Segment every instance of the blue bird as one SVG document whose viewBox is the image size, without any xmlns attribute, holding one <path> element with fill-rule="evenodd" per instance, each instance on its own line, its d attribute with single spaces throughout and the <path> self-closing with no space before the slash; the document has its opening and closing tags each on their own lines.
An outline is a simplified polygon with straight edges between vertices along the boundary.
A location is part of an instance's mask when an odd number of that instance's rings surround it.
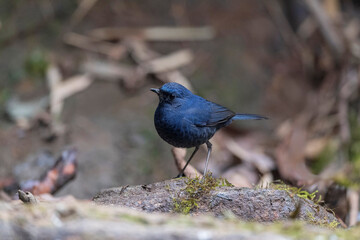
<svg viewBox="0 0 360 240">
<path fill-rule="evenodd" d="M 184 171 L 191 160 L 198 150 L 200 145 L 205 143 L 208 149 L 204 172 L 206 176 L 212 145 L 209 141 L 219 129 L 228 125 L 234 120 L 255 120 L 268 119 L 265 117 L 252 114 L 237 114 L 230 110 L 222 106 L 207 100 L 199 96 L 195 95 L 189 90 L 178 83 L 171 82 L 165 84 L 159 89 L 154 88 L 150 89 L 157 94 L 159 98 L 159 104 L 155 112 L 154 121 L 156 130 L 161 138 L 175 147 L 184 148 L 196 147 L 194 151 L 177 177 L 183 176 Z"/>
</svg>

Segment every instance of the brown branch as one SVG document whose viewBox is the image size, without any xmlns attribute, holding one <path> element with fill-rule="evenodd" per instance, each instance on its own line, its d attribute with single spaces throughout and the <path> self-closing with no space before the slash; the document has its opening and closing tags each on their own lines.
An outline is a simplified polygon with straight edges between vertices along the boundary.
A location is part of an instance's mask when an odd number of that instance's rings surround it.
<svg viewBox="0 0 360 240">
<path fill-rule="evenodd" d="M 172 150 L 171 151 L 174 157 L 175 161 L 175 163 L 179 172 L 183 169 L 186 163 L 185 157 L 186 155 L 186 149 L 180 148 L 172 148 Z M 191 165 L 189 164 L 186 169 L 185 168 L 184 175 L 187 177 L 193 178 L 198 177 L 202 177 L 203 175 L 199 172 Z"/>
<path fill-rule="evenodd" d="M 142 66 L 145 70 L 146 71 L 150 73 L 158 73 L 167 72 L 172 70 L 176 70 L 176 69 L 188 64 L 191 63 L 194 57 L 192 52 L 188 49 L 184 49 L 184 50 L 177 51 L 168 55 L 157 58 L 144 63 Z"/>
<path fill-rule="evenodd" d="M 306 0 L 304 1 L 317 22 L 324 37 L 327 42 L 334 53 L 336 57 L 339 57 L 344 53 L 345 49 L 344 43 L 332 24 L 331 20 L 325 11 L 321 4 L 319 0 Z"/>
<path fill-rule="evenodd" d="M 348 192 L 348 196 L 347 196 L 349 203 L 349 226 L 355 226 L 357 222 L 359 210 L 359 194 L 357 191 L 353 190 L 349 190 Z"/>
<path fill-rule="evenodd" d="M 119 44 L 116 44 L 105 42 L 100 41 L 96 39 L 91 38 L 87 36 L 76 33 L 70 32 L 64 35 L 63 40 L 66 44 L 85 50 L 102 54 L 106 55 L 115 60 L 118 60 L 122 58 L 126 53 L 126 49 L 123 45 Z"/>
<path fill-rule="evenodd" d="M 75 178 L 77 171 L 77 151 L 74 149 L 67 150 L 66 149 L 58 159 L 52 168 L 47 171 L 39 180 L 29 180 L 21 184 L 21 188 L 24 192 L 28 191 L 35 195 L 39 195 L 45 193 L 49 193 L 54 194 L 70 181 Z"/>
<path fill-rule="evenodd" d="M 101 28 L 90 31 L 90 36 L 100 40 L 118 40 L 132 36 L 140 38 L 147 41 L 198 41 L 209 40 L 215 37 L 215 32 L 213 28 L 208 26 L 203 27 L 160 27 L 138 28 L 140 29 L 132 28 Z"/>
<path fill-rule="evenodd" d="M 80 22 L 94 6 L 97 2 L 99 0 L 82 0 L 79 5 L 75 12 L 74 13 L 72 17 L 70 25 L 73 26 Z"/>
<path fill-rule="evenodd" d="M 125 41 L 125 45 L 128 47 L 132 57 L 136 63 L 140 65 L 140 67 L 145 63 L 149 61 L 157 58 L 161 56 L 160 54 L 150 49 L 146 44 L 146 43 L 137 38 L 129 38 Z M 176 82 L 181 84 L 191 90 L 193 88 L 192 87 L 189 81 L 181 72 L 177 70 L 173 70 L 168 72 L 155 74 L 157 78 L 164 82 Z"/>
</svg>

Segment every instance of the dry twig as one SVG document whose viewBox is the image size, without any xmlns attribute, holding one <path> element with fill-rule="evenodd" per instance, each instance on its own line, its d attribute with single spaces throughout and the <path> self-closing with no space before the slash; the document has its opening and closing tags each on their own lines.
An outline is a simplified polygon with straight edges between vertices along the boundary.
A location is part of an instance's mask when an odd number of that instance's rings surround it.
<svg viewBox="0 0 360 240">
<path fill-rule="evenodd" d="M 168 55 L 164 56 L 148 61 L 143 64 L 141 64 L 141 67 L 145 69 L 146 72 L 151 73 L 158 73 L 167 72 L 178 69 L 179 68 L 190 63 L 193 59 L 194 57 L 192 51 L 188 49 L 184 49 L 184 50 L 177 51 Z"/>
<path fill-rule="evenodd" d="M 359 194 L 357 191 L 349 189 L 347 193 L 347 197 L 349 202 L 349 224 L 347 225 L 351 226 L 355 226 L 357 222 L 359 211 Z"/>
<path fill-rule="evenodd" d="M 321 31 L 325 39 L 328 43 L 330 47 L 333 51 L 334 52 L 336 57 L 339 57 L 344 53 L 345 49 L 344 43 L 332 24 L 331 20 L 325 11 L 321 4 L 319 0 L 306 0 L 304 1 L 313 15 L 315 19 L 318 23 Z"/>
<path fill-rule="evenodd" d="M 186 155 L 186 149 L 178 148 L 172 148 L 172 150 L 171 151 L 174 157 L 175 161 L 175 163 L 179 171 L 181 171 L 182 170 L 186 163 L 185 157 Z M 202 177 L 202 174 L 197 171 L 193 166 L 189 164 L 185 170 L 184 173 L 184 175 L 190 178 L 201 177 Z"/>
<path fill-rule="evenodd" d="M 125 41 L 126 46 L 129 48 L 131 54 L 135 61 L 141 66 L 142 64 L 147 62 L 160 56 L 160 54 L 150 49 L 144 42 L 139 39 L 135 38 L 130 38 Z M 190 82 L 177 70 L 172 70 L 174 71 L 165 72 L 167 73 L 156 74 L 157 78 L 158 78 L 164 82 L 176 82 L 181 84 L 191 90 L 192 88 Z"/>
<path fill-rule="evenodd" d="M 90 31 L 90 36 L 100 40 L 118 40 L 126 38 L 130 36 L 138 37 L 147 41 L 198 41 L 209 40 L 215 37 L 215 32 L 213 28 L 208 26 L 203 27 L 152 27 L 136 29 L 132 28 L 101 28 Z"/>
<path fill-rule="evenodd" d="M 82 0 L 79 6 L 74 13 L 71 20 L 71 26 L 73 26 L 80 22 L 86 15 L 96 3 L 99 0 Z"/>
<path fill-rule="evenodd" d="M 39 180 L 29 180 L 21 184 L 21 190 L 25 191 L 29 191 L 35 195 L 39 195 L 45 193 L 49 193 L 54 194 L 70 181 L 75 178 L 77 171 L 77 151 L 74 149 L 70 149 L 62 152 L 62 154 L 55 163 L 53 167 L 46 172 Z"/>
<path fill-rule="evenodd" d="M 115 60 L 119 60 L 120 59 L 124 56 L 126 52 L 126 48 L 122 45 L 120 44 L 116 44 L 100 41 L 97 40 L 84 35 L 79 34 L 70 32 L 71 33 L 66 33 L 63 38 L 63 40 L 65 43 L 79 48 L 85 50 L 102 54 L 106 55 Z"/>
</svg>

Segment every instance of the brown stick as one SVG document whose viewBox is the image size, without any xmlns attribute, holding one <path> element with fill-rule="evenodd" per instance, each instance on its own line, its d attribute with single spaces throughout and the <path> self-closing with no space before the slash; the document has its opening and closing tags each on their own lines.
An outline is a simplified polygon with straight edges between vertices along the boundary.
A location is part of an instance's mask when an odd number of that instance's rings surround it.
<svg viewBox="0 0 360 240">
<path fill-rule="evenodd" d="M 161 56 L 160 54 L 154 51 L 147 47 L 147 46 L 144 42 L 137 38 L 130 38 L 125 41 L 125 45 L 128 47 L 133 58 L 141 67 L 143 63 L 144 63 L 151 60 Z M 189 89 L 191 90 L 192 88 L 191 84 L 181 72 L 177 70 L 173 70 L 165 73 L 160 74 L 156 74 L 156 77 L 160 79 L 161 81 L 166 82 L 176 82 L 183 85 Z"/>
<path fill-rule="evenodd" d="M 129 35 L 141 38 L 147 41 L 198 41 L 209 40 L 215 37 L 215 32 L 213 28 L 208 26 L 202 27 L 153 27 L 136 29 L 134 28 L 102 28 L 96 29 L 90 32 L 90 36 L 94 37 L 100 40 L 119 40 L 129 36 Z"/>
<path fill-rule="evenodd" d="M 142 66 L 145 70 L 146 71 L 150 73 L 158 73 L 167 72 L 172 70 L 176 70 L 176 69 L 188 64 L 192 61 L 194 57 L 192 52 L 188 49 L 184 49 L 184 50 L 177 51 L 168 55 L 157 58 L 149 61 L 143 64 L 142 65 Z"/>
<path fill-rule="evenodd" d="M 79 34 L 70 32 L 65 34 L 63 40 L 66 44 L 74 46 L 79 48 L 85 50 L 102 54 L 106 55 L 112 58 L 113 59 L 118 60 L 125 55 L 126 51 L 126 48 L 122 45 L 109 43 L 107 42 L 101 42 L 97 40 L 84 35 Z"/>
<path fill-rule="evenodd" d="M 28 191 L 35 195 L 39 195 L 45 193 L 49 193 L 54 194 L 70 181 L 75 178 L 77 171 L 77 151 L 74 149 L 68 149 L 70 150 L 65 150 L 56 162 L 53 167 L 46 172 L 45 175 L 40 178 L 40 180 L 29 180 L 22 184 L 21 183 L 21 188 L 24 192 Z"/>
<path fill-rule="evenodd" d="M 336 57 L 340 57 L 344 52 L 345 51 L 345 47 L 343 42 L 340 36 L 339 36 L 331 22 L 331 20 L 325 11 L 321 4 L 319 0 L 307 0 L 303 1 L 305 2 L 315 19 L 318 23 L 321 31 L 325 39 L 328 43 L 330 47 L 333 51 Z"/>
<path fill-rule="evenodd" d="M 349 227 L 354 226 L 356 225 L 358 216 L 359 208 L 359 193 L 354 190 L 350 190 L 352 189 L 348 190 L 347 198 L 348 198 L 350 210 L 349 208 Z"/>
<path fill-rule="evenodd" d="M 175 163 L 179 172 L 183 169 L 186 163 L 185 157 L 186 155 L 186 149 L 178 148 L 172 148 L 172 150 L 171 151 L 174 157 L 175 161 Z M 186 177 L 192 178 L 199 177 L 199 176 L 202 177 L 203 175 L 199 172 L 191 165 L 189 164 L 185 170 L 184 173 Z"/>
<path fill-rule="evenodd" d="M 71 26 L 73 26 L 80 22 L 86 15 L 96 3 L 99 0 L 82 0 L 79 6 L 74 13 L 71 20 Z"/>
</svg>

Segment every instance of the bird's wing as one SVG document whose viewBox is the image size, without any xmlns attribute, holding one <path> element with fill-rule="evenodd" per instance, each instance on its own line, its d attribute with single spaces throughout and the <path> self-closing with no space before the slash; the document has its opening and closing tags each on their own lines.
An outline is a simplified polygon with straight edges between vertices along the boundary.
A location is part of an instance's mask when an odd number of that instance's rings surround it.
<svg viewBox="0 0 360 240">
<path fill-rule="evenodd" d="M 207 115 L 207 119 L 205 119 L 201 123 L 195 124 L 198 126 L 204 127 L 217 126 L 225 123 L 235 116 L 234 112 L 220 105 L 210 102 L 208 102 L 209 106 L 208 109 L 209 111 Z"/>
</svg>

